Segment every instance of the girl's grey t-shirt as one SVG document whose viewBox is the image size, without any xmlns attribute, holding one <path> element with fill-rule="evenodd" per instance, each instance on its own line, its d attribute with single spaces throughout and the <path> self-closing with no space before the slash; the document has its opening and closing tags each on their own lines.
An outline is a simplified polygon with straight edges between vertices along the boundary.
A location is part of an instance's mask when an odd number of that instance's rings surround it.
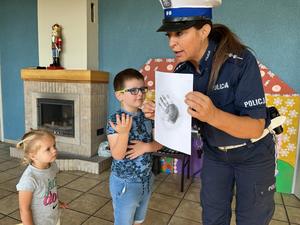
<svg viewBox="0 0 300 225">
<path fill-rule="evenodd" d="M 38 169 L 30 165 L 26 168 L 19 182 L 16 186 L 18 191 L 28 191 L 33 192 L 32 204 L 31 205 L 32 213 L 33 217 L 33 221 L 35 225 L 56 225 L 58 221 L 59 217 L 59 206 L 57 188 L 56 174 L 59 172 L 58 167 L 54 161 L 49 168 L 45 169 Z"/>
</svg>

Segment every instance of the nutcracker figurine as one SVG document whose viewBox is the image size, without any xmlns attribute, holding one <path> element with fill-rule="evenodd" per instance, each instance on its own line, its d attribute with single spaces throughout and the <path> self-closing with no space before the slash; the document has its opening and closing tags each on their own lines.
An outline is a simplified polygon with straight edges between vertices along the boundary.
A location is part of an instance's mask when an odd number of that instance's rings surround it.
<svg viewBox="0 0 300 225">
<path fill-rule="evenodd" d="M 51 38 L 52 54 L 53 62 L 54 63 L 50 64 L 50 68 L 56 69 L 60 69 L 63 68 L 60 64 L 60 54 L 62 50 L 62 44 L 61 29 L 62 29 L 60 25 L 58 24 L 54 24 L 52 27 L 52 34 Z"/>
</svg>

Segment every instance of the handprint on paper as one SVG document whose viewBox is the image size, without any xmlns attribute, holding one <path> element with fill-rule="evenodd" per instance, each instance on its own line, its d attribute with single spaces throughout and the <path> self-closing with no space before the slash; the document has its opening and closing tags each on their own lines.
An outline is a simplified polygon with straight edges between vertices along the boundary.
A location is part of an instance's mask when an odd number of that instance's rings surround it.
<svg viewBox="0 0 300 225">
<path fill-rule="evenodd" d="M 161 110 L 165 113 L 164 117 L 165 117 L 167 121 L 173 124 L 177 121 L 179 115 L 179 111 L 177 106 L 173 103 L 168 95 L 161 95 L 159 98 L 159 100 L 158 104 Z"/>
</svg>

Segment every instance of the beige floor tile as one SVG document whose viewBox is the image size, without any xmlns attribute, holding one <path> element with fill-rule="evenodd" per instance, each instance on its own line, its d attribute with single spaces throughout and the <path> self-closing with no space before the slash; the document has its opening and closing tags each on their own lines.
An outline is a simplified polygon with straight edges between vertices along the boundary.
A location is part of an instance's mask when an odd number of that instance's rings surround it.
<svg viewBox="0 0 300 225">
<path fill-rule="evenodd" d="M 170 174 L 162 173 L 163 172 L 159 173 L 159 174 L 155 176 L 155 180 L 157 180 L 164 181 L 169 175 Z"/>
<path fill-rule="evenodd" d="M 0 199 L 0 213 L 7 215 L 17 210 L 18 208 L 18 195 L 15 193 L 12 194 L 4 198 Z"/>
<path fill-rule="evenodd" d="M 171 174 L 163 181 L 173 183 L 180 184 L 181 180 L 181 174 Z M 188 180 L 185 176 L 184 182 L 188 182 L 192 180 Z"/>
<path fill-rule="evenodd" d="M 288 206 L 299 207 L 300 209 L 300 200 L 296 197 L 294 195 L 288 194 L 282 194 L 283 198 L 284 204 Z"/>
<path fill-rule="evenodd" d="M 166 195 L 173 196 L 178 198 L 182 198 L 184 195 L 184 194 L 188 187 L 186 183 L 185 184 L 184 188 L 184 192 L 181 192 L 180 189 L 180 185 L 179 185 L 175 183 L 163 182 L 156 188 L 155 192 L 158 193 L 164 194 Z"/>
<path fill-rule="evenodd" d="M 193 178 L 191 184 L 192 187 L 201 188 L 201 182 L 200 178 Z"/>
<path fill-rule="evenodd" d="M 20 162 L 12 161 L 14 160 L 10 160 L 8 161 L 7 161 L 0 163 L 0 171 L 4 171 L 9 169 L 17 167 L 21 165 Z"/>
<path fill-rule="evenodd" d="M 110 200 L 108 199 L 100 196 L 89 194 L 83 194 L 83 195 L 73 201 L 69 204 L 69 208 L 78 211 L 91 215 L 92 215 Z"/>
<path fill-rule="evenodd" d="M 201 222 L 201 216 L 202 210 L 199 203 L 191 201 L 183 200 L 180 204 L 174 215 L 184 218 L 192 220 L 196 222 Z"/>
<path fill-rule="evenodd" d="M 15 175 L 20 177 L 23 173 L 24 171 L 27 167 L 28 166 L 22 165 L 19 166 L 11 169 L 6 170 L 5 172 L 10 174 Z"/>
<path fill-rule="evenodd" d="M 75 190 L 70 189 L 63 187 L 62 187 L 58 189 L 58 192 L 59 200 L 66 203 L 69 203 L 75 199 L 79 196 L 83 194 L 83 192 Z"/>
<path fill-rule="evenodd" d="M 0 224 L 3 225 L 13 225 L 21 223 L 22 222 L 15 219 L 9 217 L 5 217 L 1 219 L 0 220 Z"/>
<path fill-rule="evenodd" d="M 283 205 L 275 205 L 275 211 L 272 219 L 283 221 L 288 221 L 287 218 L 286 212 Z"/>
<path fill-rule="evenodd" d="M 149 208 L 163 213 L 172 214 L 174 213 L 180 202 L 180 199 L 173 197 L 172 197 L 157 193 L 153 193 L 149 204 Z"/>
<path fill-rule="evenodd" d="M 289 220 L 291 223 L 300 224 L 300 208 L 292 207 L 286 206 L 288 207 L 286 207 L 289 219 Z"/>
<path fill-rule="evenodd" d="M 100 182 L 98 180 L 82 177 L 81 177 L 76 180 L 66 185 L 65 187 L 77 190 L 86 192 L 87 191 L 95 186 Z"/>
<path fill-rule="evenodd" d="M 68 209 L 64 209 L 61 216 L 61 225 L 80 225 L 85 221 L 86 221 L 89 216 L 90 215 L 88 215 L 78 212 Z"/>
<path fill-rule="evenodd" d="M 12 159 L 9 154 L 9 152 L 7 153 L 2 152 L 1 154 L 0 152 L 0 158 L 6 160 L 4 161 L 11 160 Z"/>
<path fill-rule="evenodd" d="M 66 171 L 64 172 L 68 172 L 68 173 L 80 176 L 82 176 L 86 174 L 87 173 L 83 171 L 73 170 L 68 170 L 70 171 Z"/>
<path fill-rule="evenodd" d="M 171 220 L 168 225 L 201 225 L 202 223 L 195 222 L 187 219 L 174 216 L 171 219 Z"/>
<path fill-rule="evenodd" d="M 7 161 L 7 159 L 0 158 L 0 163 Z"/>
<path fill-rule="evenodd" d="M 99 218 L 93 217 L 90 218 L 85 222 L 81 225 L 113 225 L 113 222 L 107 221 Z"/>
<path fill-rule="evenodd" d="M 158 187 L 163 181 L 161 180 L 155 180 L 152 187 L 152 191 L 155 191 Z"/>
<path fill-rule="evenodd" d="M 13 212 L 14 213 L 9 214 L 9 216 L 17 220 L 21 221 L 20 213 L 19 209 Z"/>
<path fill-rule="evenodd" d="M 68 183 L 78 178 L 80 176 L 72 174 L 62 171 L 63 172 L 59 172 L 57 175 L 57 182 L 59 186 L 63 186 Z"/>
<path fill-rule="evenodd" d="M 101 174 L 97 174 L 87 173 L 83 176 L 89 178 L 96 179 L 100 182 L 102 182 L 108 180 L 110 175 L 110 170 L 105 170 L 107 171 L 103 171 Z"/>
<path fill-rule="evenodd" d="M 200 202 L 200 188 L 194 187 L 195 186 L 190 186 L 187 191 L 184 197 L 184 199 L 193 201 Z"/>
<path fill-rule="evenodd" d="M 0 184 L 0 189 L 2 189 L 16 193 L 17 192 L 16 187 L 16 186 L 19 181 L 19 177 L 17 178 L 15 178 L 6 182 Z"/>
<path fill-rule="evenodd" d="M 19 176 L 17 175 L 13 175 L 6 172 L 0 172 L 0 183 L 3 183 L 7 181 L 15 178 Z"/>
<path fill-rule="evenodd" d="M 144 225 L 167 225 L 171 217 L 171 215 L 166 214 L 149 209 L 148 210 L 147 215 L 145 220 L 143 224 Z"/>
<path fill-rule="evenodd" d="M 274 198 L 275 204 L 283 204 L 282 197 L 281 198 L 281 193 L 275 193 Z"/>
<path fill-rule="evenodd" d="M 275 220 L 271 220 L 271 221 L 269 225 L 290 225 L 288 224 L 290 223 L 281 221 Z"/>
<path fill-rule="evenodd" d="M 97 185 L 92 189 L 87 193 L 89 193 L 102 196 L 107 198 L 111 198 L 110 192 L 109 189 L 109 181 L 107 180 Z"/>
<path fill-rule="evenodd" d="M 6 190 L 0 189 L 0 199 L 1 199 L 13 193 L 14 192 L 11 192 Z"/>
<path fill-rule="evenodd" d="M 112 202 L 111 200 L 108 202 L 100 209 L 94 214 L 94 216 L 104 219 L 108 220 L 113 222 L 114 220 L 113 209 Z"/>
</svg>

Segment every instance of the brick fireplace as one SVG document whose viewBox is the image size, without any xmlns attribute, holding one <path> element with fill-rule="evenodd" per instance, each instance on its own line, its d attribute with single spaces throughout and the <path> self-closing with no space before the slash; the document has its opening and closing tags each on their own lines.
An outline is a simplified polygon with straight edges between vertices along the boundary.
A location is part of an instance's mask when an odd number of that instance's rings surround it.
<svg viewBox="0 0 300 225">
<path fill-rule="evenodd" d="M 21 70 L 21 75 L 24 82 L 25 118 L 25 127 L 26 131 L 31 129 L 44 128 L 48 129 L 56 135 L 57 147 L 60 155 L 64 155 L 69 159 L 75 158 L 78 160 L 92 158 L 97 154 L 98 146 L 105 138 L 104 132 L 107 118 L 107 102 L 108 84 L 109 76 L 107 72 L 84 70 L 40 70 L 27 68 Z M 75 128 L 72 133 L 71 127 Z M 64 164 L 60 167 L 66 167 Z"/>
</svg>

